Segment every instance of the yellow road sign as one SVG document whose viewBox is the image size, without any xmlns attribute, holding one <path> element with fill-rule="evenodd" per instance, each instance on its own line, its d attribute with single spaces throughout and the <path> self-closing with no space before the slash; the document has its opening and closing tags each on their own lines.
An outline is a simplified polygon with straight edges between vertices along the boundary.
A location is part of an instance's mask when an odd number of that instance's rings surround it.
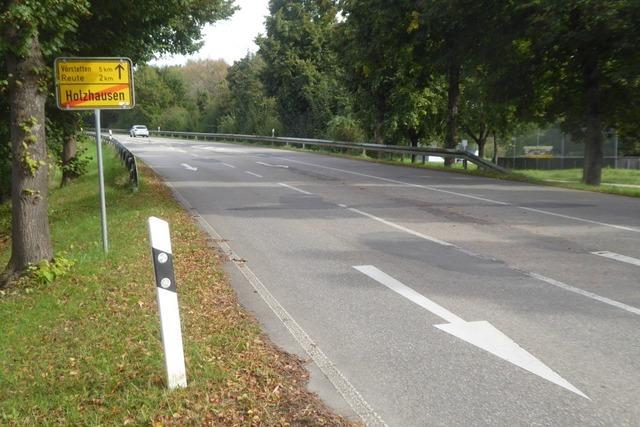
<svg viewBox="0 0 640 427">
<path fill-rule="evenodd" d="M 132 68 L 131 60 L 127 58 L 57 58 L 54 63 L 57 106 L 65 110 L 92 109 L 129 109 L 134 107 L 135 103 Z"/>
</svg>

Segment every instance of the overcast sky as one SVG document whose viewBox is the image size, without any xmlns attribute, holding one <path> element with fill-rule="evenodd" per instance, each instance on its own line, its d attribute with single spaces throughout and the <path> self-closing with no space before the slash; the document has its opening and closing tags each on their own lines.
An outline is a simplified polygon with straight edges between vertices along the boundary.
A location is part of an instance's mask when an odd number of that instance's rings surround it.
<svg viewBox="0 0 640 427">
<path fill-rule="evenodd" d="M 206 26 L 203 32 L 205 44 L 199 52 L 191 56 L 178 55 L 169 57 L 164 57 L 159 60 L 152 61 L 153 64 L 166 65 L 184 64 L 189 59 L 223 59 L 229 64 L 244 57 L 249 52 L 256 52 L 258 48 L 254 41 L 257 35 L 265 33 L 264 24 L 265 17 L 268 13 L 268 0 L 235 0 L 235 4 L 240 7 L 231 18 L 225 21 L 221 21 L 213 25 Z"/>
</svg>

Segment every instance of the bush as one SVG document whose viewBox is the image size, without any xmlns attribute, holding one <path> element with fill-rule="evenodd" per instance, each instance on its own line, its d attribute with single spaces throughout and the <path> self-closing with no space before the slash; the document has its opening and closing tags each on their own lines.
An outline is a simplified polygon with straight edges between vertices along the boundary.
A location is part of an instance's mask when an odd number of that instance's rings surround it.
<svg viewBox="0 0 640 427">
<path fill-rule="evenodd" d="M 348 142 L 360 142 L 364 141 L 364 132 L 358 121 L 350 117 L 344 116 L 335 116 L 328 124 L 327 135 L 329 139 Z"/>
<path fill-rule="evenodd" d="M 191 115 L 188 110 L 183 107 L 175 106 L 164 111 L 159 117 L 160 127 L 163 129 L 177 131 L 191 131 Z"/>
<path fill-rule="evenodd" d="M 235 116 L 231 114 L 227 114 L 222 117 L 219 122 L 218 127 L 218 132 L 223 133 L 236 133 L 237 131 L 236 120 Z"/>
</svg>

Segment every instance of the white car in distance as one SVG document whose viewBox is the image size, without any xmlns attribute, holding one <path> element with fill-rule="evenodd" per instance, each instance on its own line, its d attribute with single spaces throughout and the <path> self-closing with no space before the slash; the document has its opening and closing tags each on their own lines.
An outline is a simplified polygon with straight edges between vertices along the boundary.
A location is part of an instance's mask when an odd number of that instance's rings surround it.
<svg viewBox="0 0 640 427">
<path fill-rule="evenodd" d="M 149 132 L 146 126 L 144 125 L 133 125 L 129 131 L 129 133 L 131 137 L 139 137 L 137 136 L 145 137 L 149 137 Z"/>
</svg>

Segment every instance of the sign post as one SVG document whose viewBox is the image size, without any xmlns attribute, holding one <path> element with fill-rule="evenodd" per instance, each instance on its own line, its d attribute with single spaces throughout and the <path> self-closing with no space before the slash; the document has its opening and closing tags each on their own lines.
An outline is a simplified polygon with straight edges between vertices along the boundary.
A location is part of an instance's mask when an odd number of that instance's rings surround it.
<svg viewBox="0 0 640 427">
<path fill-rule="evenodd" d="M 102 231 L 103 249 L 106 254 L 108 251 L 108 233 L 107 229 L 106 206 L 103 170 L 102 150 L 101 137 L 101 122 L 100 109 L 95 109 L 95 116 L 97 158 L 99 177 L 99 190 L 100 196 L 101 218 Z"/>
<path fill-rule="evenodd" d="M 93 58 L 61 57 L 55 59 L 54 65 L 57 107 L 65 111 L 82 110 L 94 110 L 95 117 L 97 158 L 99 175 L 99 184 L 103 248 L 104 252 L 108 252 L 108 240 L 106 206 L 105 198 L 101 140 L 101 120 L 100 113 L 102 109 L 113 109 L 117 110 L 134 108 L 135 102 L 133 80 L 133 69 L 131 60 L 127 58 Z"/>
</svg>

